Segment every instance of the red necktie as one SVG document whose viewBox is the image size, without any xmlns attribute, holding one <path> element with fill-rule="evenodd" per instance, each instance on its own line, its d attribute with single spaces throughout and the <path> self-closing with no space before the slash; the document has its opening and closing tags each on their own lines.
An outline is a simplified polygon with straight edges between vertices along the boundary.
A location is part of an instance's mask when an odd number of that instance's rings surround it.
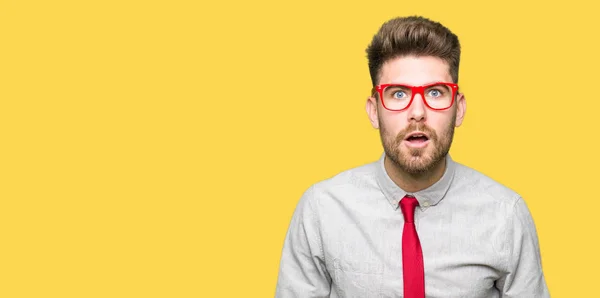
<svg viewBox="0 0 600 298">
<path fill-rule="evenodd" d="M 404 298 L 425 298 L 424 277 L 424 273 L 423 258 L 421 246 L 416 230 L 414 222 L 414 213 L 415 209 L 419 204 L 415 197 L 406 195 L 400 202 L 400 206 L 405 220 L 402 238 L 402 252 L 403 270 L 404 292 Z"/>
</svg>

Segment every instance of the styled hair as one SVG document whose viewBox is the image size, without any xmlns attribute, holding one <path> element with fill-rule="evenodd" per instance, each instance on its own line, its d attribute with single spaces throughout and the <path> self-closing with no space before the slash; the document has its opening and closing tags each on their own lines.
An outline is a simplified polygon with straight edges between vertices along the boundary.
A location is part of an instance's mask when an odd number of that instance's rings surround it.
<svg viewBox="0 0 600 298">
<path fill-rule="evenodd" d="M 460 57 L 460 44 L 457 36 L 441 24 L 419 16 L 410 16 L 391 19 L 383 24 L 366 49 L 370 74 L 373 86 L 377 85 L 379 81 L 381 68 L 385 62 L 399 57 L 412 55 L 417 57 L 430 56 L 439 58 L 446 62 L 449 66 L 449 71 L 454 83 L 458 83 L 458 76 Z"/>
</svg>

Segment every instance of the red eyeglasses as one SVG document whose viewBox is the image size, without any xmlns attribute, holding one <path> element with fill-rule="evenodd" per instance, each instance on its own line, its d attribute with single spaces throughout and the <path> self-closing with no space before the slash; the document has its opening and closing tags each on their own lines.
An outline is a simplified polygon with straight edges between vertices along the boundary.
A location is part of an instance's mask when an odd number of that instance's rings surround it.
<svg viewBox="0 0 600 298">
<path fill-rule="evenodd" d="M 407 109 L 411 104 L 414 98 L 415 94 L 420 94 L 424 101 L 427 107 L 433 110 L 444 110 L 450 108 L 454 101 L 458 89 L 458 85 L 453 83 L 439 82 L 422 86 L 414 86 L 399 84 L 383 84 L 375 86 L 374 88 L 378 93 L 383 105 L 387 110 L 394 111 L 401 111 Z"/>
</svg>

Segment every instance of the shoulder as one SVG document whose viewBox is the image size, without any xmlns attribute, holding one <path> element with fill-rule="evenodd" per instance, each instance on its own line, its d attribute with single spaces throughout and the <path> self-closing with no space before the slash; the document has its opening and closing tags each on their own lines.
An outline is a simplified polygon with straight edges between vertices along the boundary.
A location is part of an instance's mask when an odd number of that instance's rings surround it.
<svg viewBox="0 0 600 298">
<path fill-rule="evenodd" d="M 369 163 L 351 168 L 340 172 L 333 176 L 314 183 L 307 189 L 304 195 L 308 200 L 312 201 L 311 204 L 318 204 L 327 201 L 338 201 L 351 199 L 362 192 L 379 189 L 377 181 L 378 161 L 374 161 Z"/>
<path fill-rule="evenodd" d="M 504 205 L 508 208 L 512 208 L 517 202 L 523 198 L 514 190 L 483 173 L 475 169 L 455 161 L 455 172 L 451 189 L 468 197 L 484 203 L 484 202 Z"/>
<path fill-rule="evenodd" d="M 375 182 L 375 176 L 378 164 L 378 161 L 373 162 L 345 170 L 327 179 L 325 179 L 314 184 L 315 189 L 327 190 L 327 189 L 331 190 L 342 187 L 360 187 L 371 182 Z"/>
</svg>

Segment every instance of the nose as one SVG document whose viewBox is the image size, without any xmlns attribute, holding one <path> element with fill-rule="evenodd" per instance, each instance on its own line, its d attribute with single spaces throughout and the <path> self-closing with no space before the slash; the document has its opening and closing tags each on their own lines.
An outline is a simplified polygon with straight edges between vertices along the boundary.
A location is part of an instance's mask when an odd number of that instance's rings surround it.
<svg viewBox="0 0 600 298">
<path fill-rule="evenodd" d="M 412 102 L 409 108 L 408 113 L 408 118 L 409 122 L 413 120 L 418 122 L 421 121 L 425 120 L 426 116 L 426 108 L 423 96 L 420 94 L 415 94 Z"/>
</svg>

